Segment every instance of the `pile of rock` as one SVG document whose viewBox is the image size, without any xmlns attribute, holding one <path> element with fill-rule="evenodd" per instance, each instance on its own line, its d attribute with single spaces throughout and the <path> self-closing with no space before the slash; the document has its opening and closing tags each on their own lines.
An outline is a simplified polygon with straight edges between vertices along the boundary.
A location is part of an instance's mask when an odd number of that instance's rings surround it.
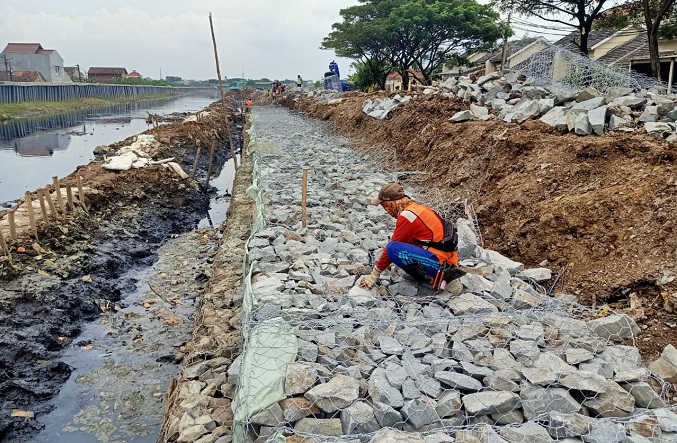
<svg viewBox="0 0 677 443">
<path fill-rule="evenodd" d="M 252 293 L 257 305 L 250 318 L 253 325 L 279 316 L 296 328 L 298 352 L 284 375 L 284 398 L 251 416 L 247 423 L 254 441 L 272 441 L 278 434 L 312 436 L 311 441 L 389 442 L 393 441 L 540 442 L 566 439 L 570 442 L 677 441 L 677 417 L 654 390 L 655 376 L 643 366 L 637 348 L 621 344 L 639 331 L 632 318 L 621 314 L 584 321 L 567 314 L 576 301 L 566 296 L 548 297 L 537 284 L 551 279 L 550 271 L 544 268 L 532 269 L 479 245 L 469 221 L 459 219 L 461 263 L 469 273 L 449 285 L 445 293 L 434 294 L 395 270 L 382 273 L 379 288 L 368 291 L 354 286 L 388 239 L 393 224 L 377 208 L 365 205 L 372 193 L 392 178 L 372 171 L 353 152 L 338 141 L 303 136 L 299 128 L 276 113 L 279 123 L 299 137 L 293 139 L 270 128 L 256 128 L 258 133 L 290 155 L 266 159 L 259 185 L 266 190 L 264 214 L 269 227 L 256 232 L 249 244 L 249 257 L 258 262 L 253 272 Z M 298 190 L 302 165 L 316 171 L 310 185 L 308 228 L 299 227 Z M 238 385 L 245 365 L 239 358 L 229 369 L 229 383 Z"/>
<path fill-rule="evenodd" d="M 365 100 L 363 107 L 363 112 L 371 117 L 379 119 L 385 119 L 396 106 L 403 105 L 411 101 L 412 97 L 408 95 L 403 97 L 397 93 L 393 98 L 378 98 L 373 100 L 369 99 Z"/>
</svg>

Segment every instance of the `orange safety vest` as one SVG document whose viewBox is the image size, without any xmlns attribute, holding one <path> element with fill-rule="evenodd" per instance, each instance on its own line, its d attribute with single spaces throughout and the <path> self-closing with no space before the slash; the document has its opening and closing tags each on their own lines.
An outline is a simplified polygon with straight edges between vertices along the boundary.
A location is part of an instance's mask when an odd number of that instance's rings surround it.
<svg viewBox="0 0 677 443">
<path fill-rule="evenodd" d="M 442 240 L 444 237 L 444 230 L 442 221 L 439 215 L 426 206 L 415 202 L 412 202 L 403 209 L 413 212 L 432 232 L 433 236 L 432 241 L 436 242 Z M 426 247 L 427 250 L 435 255 L 439 259 L 440 263 L 447 263 L 455 266 L 458 265 L 458 255 L 457 251 L 451 252 L 446 252 L 430 247 Z M 420 239 L 424 241 L 429 239 Z"/>
</svg>

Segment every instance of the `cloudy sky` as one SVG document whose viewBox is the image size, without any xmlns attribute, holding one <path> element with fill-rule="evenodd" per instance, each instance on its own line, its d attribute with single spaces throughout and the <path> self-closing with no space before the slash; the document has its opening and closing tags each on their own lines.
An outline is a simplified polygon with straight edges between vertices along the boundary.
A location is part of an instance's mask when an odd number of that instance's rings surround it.
<svg viewBox="0 0 677 443">
<path fill-rule="evenodd" d="M 208 14 L 212 11 L 222 75 L 239 78 L 243 73 L 248 78 L 292 79 L 299 73 L 304 79 L 321 79 L 333 58 L 340 65 L 342 77 L 349 72 L 349 60 L 336 58 L 333 52 L 318 49 L 322 40 L 331 30 L 331 25 L 340 19 L 339 10 L 358 3 L 357 0 L 220 0 L 215 1 L 197 0 L 0 0 L 0 50 L 9 42 L 39 42 L 47 49 L 56 49 L 63 58 L 66 66 L 121 66 L 153 78 L 170 75 L 191 79 L 216 78 Z"/>
</svg>

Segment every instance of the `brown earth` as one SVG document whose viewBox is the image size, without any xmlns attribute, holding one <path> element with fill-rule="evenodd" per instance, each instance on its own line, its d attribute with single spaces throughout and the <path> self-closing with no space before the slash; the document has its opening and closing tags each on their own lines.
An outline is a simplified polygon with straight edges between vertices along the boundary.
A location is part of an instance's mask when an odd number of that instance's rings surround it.
<svg viewBox="0 0 677 443">
<path fill-rule="evenodd" d="M 677 273 L 677 237 L 674 232 L 677 219 L 676 145 L 637 129 L 634 133 L 610 132 L 602 136 L 581 137 L 571 134 L 563 134 L 535 120 L 520 125 L 500 121 L 453 123 L 447 121 L 455 112 L 469 108 L 460 100 L 421 95 L 407 105 L 396 108 L 386 120 L 373 119 L 362 112 L 363 101 L 380 95 L 349 92 L 341 104 L 327 105 L 310 98 L 281 98 L 278 102 L 316 118 L 330 121 L 337 132 L 356 140 L 355 148 L 366 152 L 392 170 L 426 172 L 415 181 L 407 183 L 422 191 L 438 188 L 440 202 L 468 201 L 474 204 L 485 247 L 497 250 L 533 268 L 546 260 L 554 279 L 545 286 L 553 290 L 575 294 L 582 303 L 598 308 L 605 304 L 614 310 L 628 312 L 644 330 L 637 343 L 645 360 L 654 360 L 666 344 L 677 342 L 677 316 L 673 311 L 671 300 L 677 309 L 677 282 L 670 282 Z"/>
</svg>

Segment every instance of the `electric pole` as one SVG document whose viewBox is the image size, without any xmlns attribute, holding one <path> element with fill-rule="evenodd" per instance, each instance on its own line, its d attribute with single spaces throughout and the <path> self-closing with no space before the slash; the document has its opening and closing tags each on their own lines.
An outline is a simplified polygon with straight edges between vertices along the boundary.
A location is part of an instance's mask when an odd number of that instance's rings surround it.
<svg viewBox="0 0 677 443">
<path fill-rule="evenodd" d="M 9 78 L 10 83 L 12 80 L 13 82 L 13 78 L 10 60 L 13 58 L 8 58 L 5 54 L 1 54 L 4 60 L 5 67 L 5 71 Z"/>
<path fill-rule="evenodd" d="M 78 76 L 79 82 L 82 82 L 82 78 L 79 64 L 75 65 L 77 66 L 78 72 Z"/>
</svg>

